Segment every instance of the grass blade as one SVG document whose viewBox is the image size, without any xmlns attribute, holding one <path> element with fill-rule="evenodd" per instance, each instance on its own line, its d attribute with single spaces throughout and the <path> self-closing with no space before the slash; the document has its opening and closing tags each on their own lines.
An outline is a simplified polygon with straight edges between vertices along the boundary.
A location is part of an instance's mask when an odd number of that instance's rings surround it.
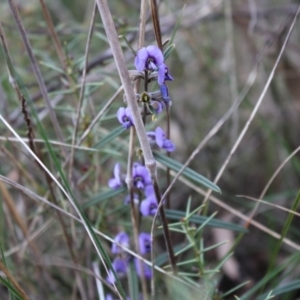
<svg viewBox="0 0 300 300">
<path fill-rule="evenodd" d="M 193 181 L 205 186 L 206 187 L 210 189 L 219 193 L 221 193 L 221 191 L 219 187 L 208 179 L 193 170 L 189 168 L 186 168 L 183 172 L 182 174 L 189 179 L 193 180 Z M 155 150 L 154 155 L 155 159 L 167 167 L 177 172 L 181 169 L 182 165 L 182 164 L 160 153 L 156 151 Z"/>
<path fill-rule="evenodd" d="M 93 148 L 97 148 L 98 149 L 102 147 L 114 139 L 118 136 L 122 134 L 122 133 L 126 131 L 126 129 L 122 126 L 116 128 L 112 131 L 106 136 L 93 146 Z"/>
<path fill-rule="evenodd" d="M 195 215 L 189 218 L 190 222 L 197 224 L 201 224 L 205 223 L 210 218 L 209 222 L 207 222 L 207 226 L 214 227 L 231 230 L 234 231 L 248 233 L 247 229 L 246 229 L 241 226 L 231 223 L 218 220 L 214 219 L 210 219 L 211 218 L 209 217 Z M 165 211 L 167 218 L 174 220 L 180 220 L 184 218 L 185 218 L 185 212 L 180 211 L 171 209 L 166 209 Z"/>
<path fill-rule="evenodd" d="M 122 193 L 126 191 L 128 189 L 125 187 L 123 187 L 115 190 L 111 190 L 104 192 L 103 192 L 93 197 L 83 204 L 82 207 L 84 209 L 97 204 L 106 200 L 117 196 Z"/>
</svg>

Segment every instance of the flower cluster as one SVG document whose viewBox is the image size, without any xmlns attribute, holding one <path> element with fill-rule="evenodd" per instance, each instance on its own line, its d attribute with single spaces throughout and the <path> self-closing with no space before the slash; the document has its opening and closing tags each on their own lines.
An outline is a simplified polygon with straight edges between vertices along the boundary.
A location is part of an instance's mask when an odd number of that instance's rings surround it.
<svg viewBox="0 0 300 300">
<path fill-rule="evenodd" d="M 151 45 L 150 46 L 141 48 L 136 54 L 134 64 L 137 70 L 138 71 L 145 74 L 146 85 L 148 85 L 148 75 L 150 74 L 155 74 L 154 78 L 156 78 L 159 85 L 159 91 L 151 93 L 144 91 L 141 95 L 137 94 L 137 100 L 143 103 L 148 110 L 143 109 L 143 113 L 152 114 L 160 114 L 166 106 L 171 105 L 171 100 L 169 96 L 168 88 L 165 81 L 174 81 L 173 77 L 169 74 L 169 70 L 164 61 L 164 56 L 161 50 L 157 46 Z M 133 119 L 129 108 L 120 107 L 117 113 L 118 120 L 123 127 L 127 129 L 134 125 Z M 151 79 L 153 76 L 151 75 Z"/>
<path fill-rule="evenodd" d="M 154 216 L 156 212 L 158 206 L 155 195 L 150 176 L 148 171 L 146 167 L 137 162 L 134 162 L 132 170 L 132 176 L 134 188 L 138 191 L 144 193 L 145 199 L 140 202 L 139 198 L 137 193 L 134 194 L 134 199 L 137 204 L 140 204 L 140 211 L 143 216 Z M 108 180 L 108 185 L 113 189 L 117 189 L 125 184 L 124 179 L 126 175 L 121 173 L 121 168 L 119 163 L 117 163 L 114 168 L 114 177 Z M 125 200 L 125 204 L 129 204 L 130 200 L 130 196 L 126 196 Z"/>
<path fill-rule="evenodd" d="M 128 265 L 133 259 L 136 271 L 139 277 L 141 274 L 141 264 L 137 258 L 131 258 L 133 257 L 127 255 L 121 247 L 121 246 L 129 248 L 130 240 L 129 236 L 124 232 L 119 232 L 114 239 L 111 250 L 113 254 L 117 255 L 112 263 L 113 268 L 115 272 L 119 278 L 126 276 L 128 268 Z M 142 232 L 139 235 L 139 242 L 140 254 L 144 255 L 151 252 L 151 239 L 150 234 Z M 145 279 L 150 279 L 152 276 L 151 268 L 143 262 L 142 262 L 144 274 Z M 116 280 L 114 275 L 112 271 L 110 271 L 106 279 L 108 283 L 113 284 Z"/>
<path fill-rule="evenodd" d="M 152 115 L 152 120 L 156 120 L 156 115 L 162 113 L 166 107 L 171 106 L 171 101 L 166 81 L 173 81 L 173 77 L 169 74 L 169 70 L 164 61 L 164 56 L 162 52 L 158 47 L 152 45 L 140 49 L 136 54 L 134 63 L 135 67 L 145 82 L 145 90 L 140 94 L 135 95 L 136 100 L 141 105 L 140 110 L 145 123 L 147 115 Z M 151 177 L 146 167 L 141 162 L 134 162 L 132 168 L 131 172 L 132 177 L 133 199 L 135 205 L 139 207 L 140 213 L 143 217 L 154 216 L 158 208 L 158 204 Z M 121 231 L 115 238 L 110 252 L 116 256 L 112 263 L 113 270 L 119 278 L 126 276 L 129 263 L 134 262 L 136 273 L 140 276 L 143 269 L 145 279 L 150 279 L 152 275 L 150 267 L 144 263 L 128 255 L 122 248 L 130 248 L 130 239 L 127 233 Z M 152 131 L 147 132 L 147 138 L 152 149 L 162 149 L 168 152 L 174 152 L 175 146 L 165 133 L 161 127 L 157 127 Z M 114 169 L 113 176 L 108 182 L 108 186 L 113 189 L 118 189 L 125 186 L 125 180 L 126 174 L 122 173 L 121 164 L 116 162 Z M 129 107 L 120 107 L 117 112 L 117 118 L 120 124 L 126 129 L 135 126 L 131 111 Z M 145 255 L 151 251 L 151 242 L 149 233 L 141 232 L 138 237 L 139 243 L 140 254 Z M 159 86 L 159 91 L 148 92 L 148 84 L 155 78 Z M 113 284 L 116 280 L 114 273 L 111 269 L 107 278 L 107 282 Z M 129 194 L 125 199 L 125 204 L 131 203 Z M 109 294 L 107 299 L 113 299 Z M 123 102 L 127 102 L 125 97 Z"/>
</svg>

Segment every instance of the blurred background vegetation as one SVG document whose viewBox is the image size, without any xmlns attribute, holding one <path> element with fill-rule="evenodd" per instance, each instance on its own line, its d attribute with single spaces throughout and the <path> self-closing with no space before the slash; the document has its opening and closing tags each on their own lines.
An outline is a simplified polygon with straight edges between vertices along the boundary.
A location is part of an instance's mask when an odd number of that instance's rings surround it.
<svg viewBox="0 0 300 300">
<path fill-rule="evenodd" d="M 233 115 L 209 141 L 192 162 L 191 167 L 213 181 L 222 166 L 249 117 L 265 85 L 298 6 L 298 1 L 278 0 L 225 0 L 163 0 L 159 5 L 161 27 L 164 42 L 170 38 L 177 21 L 182 18 L 174 40 L 176 47 L 167 62 L 171 74 L 175 80 L 168 85 L 173 104 L 171 112 L 172 139 L 178 148 L 173 157 L 183 163 L 212 128 L 235 102 L 241 100 L 241 104 Z M 218 183 L 223 192 L 217 199 L 228 206 L 221 206 L 214 201 L 209 207 L 210 213 L 218 211 L 217 218 L 243 225 L 243 221 L 229 207 L 245 215 L 250 213 L 256 202 L 240 195 L 258 198 L 268 181 L 283 161 L 299 146 L 300 134 L 298 128 L 300 108 L 300 27 L 297 23 L 271 84 L 257 114 Z M 74 284 L 74 272 L 70 263 L 70 255 L 54 211 L 47 206 L 33 201 L 18 189 L 1 184 L 0 198 L 3 204 L 1 215 L 1 243 L 10 270 L 33 299 L 43 299 L 37 286 L 39 268 L 46 269 L 50 299 L 80 299 Z M 95 1 L 64 0 L 50 0 L 46 2 L 65 54 L 67 70 L 62 65 L 57 54 L 38 0 L 18 1 L 20 14 L 43 75 L 51 102 L 66 144 L 71 144 L 75 125 L 79 91 L 87 38 Z M 71 177 L 75 196 L 81 204 L 107 189 L 107 181 L 111 176 L 114 163 L 122 157 L 127 145 L 117 140 L 99 152 L 89 149 L 116 126 L 115 112 L 123 100 L 121 93 L 83 142 L 84 149 L 76 149 Z M 119 80 L 101 21 L 97 11 L 94 31 L 90 45 L 85 92 L 79 125 L 78 137 L 82 134 L 120 85 Z M 242 288 L 241 294 L 254 286 L 267 272 L 272 260 L 272 252 L 280 242 L 261 228 L 251 226 L 237 247 L 231 263 L 217 279 L 217 285 L 221 291 L 226 291 L 247 280 L 249 284 Z M 7 1 L 1 1 L 0 6 L 0 18 L 10 57 L 15 68 L 28 92 L 49 139 L 57 141 L 57 137 Z M 46 198 L 49 191 L 43 173 L 4 125 L 0 122 L 0 174 Z M 295 154 L 283 168 L 267 191 L 264 200 L 291 209 L 296 202 L 299 186 L 300 165 L 299 154 Z M 0 64 L 0 112 L 21 137 L 26 138 L 27 127 L 21 109 L 21 105 L 12 84 L 3 57 Z M 109 4 L 113 14 L 118 33 L 126 36 L 135 49 L 137 44 L 140 1 L 128 0 L 119 1 L 111 0 Z M 124 200 L 122 196 L 86 210 L 91 222 L 102 231 L 114 236 L 121 228 L 129 226 L 126 212 L 121 214 L 122 218 L 116 218 L 118 205 Z M 74 239 L 73 244 L 80 265 L 90 269 L 95 256 L 91 243 L 82 228 L 66 219 L 67 227 Z M 278 208 L 261 204 L 255 217 L 256 222 L 279 234 L 284 229 L 289 214 Z M 276 267 L 299 250 L 299 219 L 295 216 L 285 235 L 292 243 L 283 242 L 275 262 Z M 187 199 L 191 196 L 195 207 L 203 201 L 204 196 L 179 182 L 172 193 L 172 208 L 185 209 Z M 49 224 L 33 241 L 41 256 L 42 266 L 38 264 L 28 247 L 22 243 L 25 239 L 18 217 L 30 235 Z M 274 280 L 274 287 L 299 278 L 299 268 L 291 263 Z M 234 241 L 233 232 L 223 233 L 215 229 L 207 232 L 206 239 L 207 245 L 227 239 Z M 82 275 L 88 299 L 96 299 L 95 285 L 92 276 Z M 36 144 L 48 167 L 55 173 L 55 168 L 43 142 Z M 124 42 L 122 44 L 128 67 L 133 70 L 134 55 Z M 155 43 L 150 14 L 146 34 L 146 45 Z M 60 146 L 54 145 L 54 149 L 62 164 L 66 157 Z M 207 260 L 213 262 L 223 254 L 216 251 L 208 253 Z M 42 138 L 31 114 L 32 127 L 37 140 Z M 278 299 L 297 299 L 300 295 L 293 291 Z M 55 191 L 60 206 L 69 209 L 61 194 Z M 8 209 L 6 190 L 14 203 L 13 209 Z M 6 290 L 0 287 L 0 299 L 6 299 Z"/>
</svg>

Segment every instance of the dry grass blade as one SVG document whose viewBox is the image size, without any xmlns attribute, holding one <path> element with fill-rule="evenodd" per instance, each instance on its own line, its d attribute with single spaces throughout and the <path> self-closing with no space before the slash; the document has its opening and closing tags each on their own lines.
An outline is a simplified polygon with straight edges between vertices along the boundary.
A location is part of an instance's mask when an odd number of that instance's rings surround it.
<svg viewBox="0 0 300 300">
<path fill-rule="evenodd" d="M 299 6 L 295 15 L 293 21 L 290 26 L 287 34 L 284 41 L 273 67 L 269 75 L 266 83 L 253 110 L 244 127 L 238 138 L 232 148 L 225 161 L 221 167 L 213 183 L 217 183 L 223 174 L 232 157 L 237 149 L 249 128 L 257 112 L 263 101 L 273 79 L 277 68 L 281 59 L 286 48 L 291 35 L 296 23 L 298 16 L 300 12 L 300 6 Z M 205 197 L 204 202 L 205 204 L 209 197 L 212 192 L 210 189 Z"/>
<path fill-rule="evenodd" d="M 292 157 L 296 155 L 295 154 L 299 152 L 300 148 L 300 146 L 292 152 L 282 163 L 277 169 L 271 177 L 267 183 L 259 197 L 259 198 L 249 217 L 249 220 L 252 220 L 257 211 L 258 207 L 259 207 L 260 201 L 265 195 L 270 186 L 276 177 L 286 164 L 288 162 L 289 162 Z M 248 222 L 246 222 L 245 227 L 247 227 L 249 226 Z M 264 202 L 262 201 L 261 201 L 262 203 Z M 290 211 L 291 213 L 293 212 L 291 211 Z"/>
<path fill-rule="evenodd" d="M 243 195 L 237 195 L 236 197 L 244 198 L 247 199 L 260 203 L 265 204 L 274 208 L 277 208 L 283 211 L 287 212 L 296 216 L 300 217 L 300 213 L 297 212 L 293 210 L 287 209 L 289 208 L 283 207 L 283 206 L 268 202 L 268 201 L 263 200 L 260 198 L 257 199 L 249 196 Z"/>
<path fill-rule="evenodd" d="M 16 5 L 14 0 L 8 0 L 14 18 L 21 35 L 24 44 L 28 55 L 31 62 L 32 68 L 36 77 L 39 87 L 45 101 L 48 110 L 50 115 L 51 120 L 57 135 L 58 139 L 62 142 L 64 141 L 63 135 L 56 116 L 50 102 L 48 95 L 46 86 L 41 72 L 35 57 L 29 40 L 26 31 L 22 22 Z M 66 154 L 64 147 L 61 147 L 62 151 Z"/>
<path fill-rule="evenodd" d="M 25 292 L 12 275 L 2 262 L 0 260 L 0 269 L 5 275 L 9 281 L 10 281 L 20 294 L 22 296 L 23 300 L 29 300 L 29 298 Z"/>
</svg>

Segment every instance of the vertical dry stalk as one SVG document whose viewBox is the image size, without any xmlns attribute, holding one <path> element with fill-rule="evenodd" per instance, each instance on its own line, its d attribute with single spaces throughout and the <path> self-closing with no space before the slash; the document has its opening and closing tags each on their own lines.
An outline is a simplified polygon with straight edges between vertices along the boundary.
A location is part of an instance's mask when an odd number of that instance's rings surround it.
<svg viewBox="0 0 300 300">
<path fill-rule="evenodd" d="M 161 34 L 160 26 L 158 9 L 156 0 L 151 0 L 150 2 L 152 19 L 153 23 L 154 31 L 158 47 L 162 50 L 163 50 Z"/>
<path fill-rule="evenodd" d="M 60 142 L 64 141 L 63 135 L 54 111 L 51 105 L 50 100 L 48 96 L 47 89 L 44 82 L 41 72 L 35 57 L 25 29 L 23 24 L 21 20 L 19 12 L 14 0 L 8 0 L 10 8 L 18 29 L 22 38 L 23 42 L 31 63 L 33 71 L 37 80 L 39 87 L 45 101 L 47 109 L 48 109 L 52 123 L 54 127 L 57 136 Z M 62 152 L 66 155 L 66 149 L 61 145 Z"/>
<path fill-rule="evenodd" d="M 72 145 L 70 157 L 69 174 L 69 179 L 71 179 L 72 175 L 73 162 L 74 158 L 74 154 L 75 150 L 74 146 L 76 142 L 77 134 L 79 126 L 80 120 L 80 114 L 83 101 L 84 97 L 85 85 L 87 70 L 88 57 L 93 30 L 95 21 L 95 17 L 97 9 L 96 4 L 94 4 L 94 7 L 92 16 L 89 29 L 86 45 L 85 54 L 84 67 L 83 65 L 81 84 L 79 99 L 79 102 L 77 107 L 76 122 L 72 138 Z"/>
</svg>

